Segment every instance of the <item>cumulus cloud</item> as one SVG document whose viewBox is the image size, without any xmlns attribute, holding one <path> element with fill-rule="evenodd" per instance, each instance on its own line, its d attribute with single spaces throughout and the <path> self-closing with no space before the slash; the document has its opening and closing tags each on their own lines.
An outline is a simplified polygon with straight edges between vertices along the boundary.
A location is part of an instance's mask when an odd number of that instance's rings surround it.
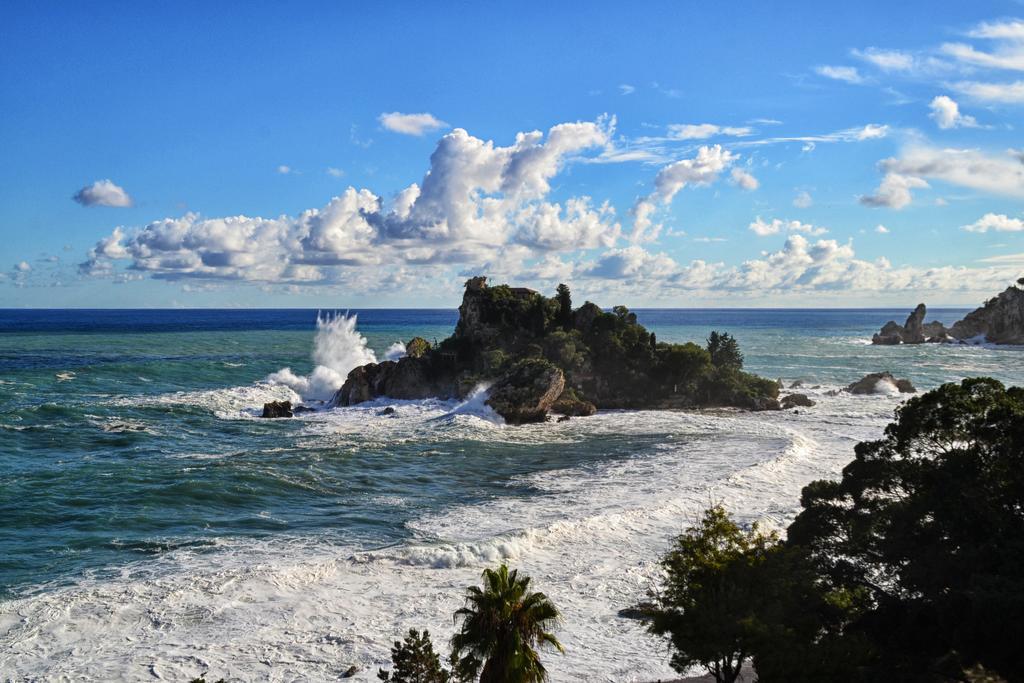
<svg viewBox="0 0 1024 683">
<path fill-rule="evenodd" d="M 852 84 L 860 84 L 864 82 L 863 78 L 856 67 L 848 66 L 835 66 L 823 65 L 815 68 L 815 72 L 824 77 L 845 82 Z"/>
<path fill-rule="evenodd" d="M 431 157 L 430 167 L 420 184 L 410 185 L 389 203 L 369 190 L 350 188 L 320 209 L 310 209 L 296 216 L 207 218 L 194 214 L 159 220 L 131 232 L 120 228 L 95 244 L 81 270 L 95 274 L 109 274 L 113 260 L 129 259 L 131 269 L 161 278 L 197 278 L 300 283 L 332 282 L 340 278 L 344 267 L 482 263 L 504 249 L 519 247 L 533 253 L 613 246 L 621 233 L 612 207 L 606 203 L 595 206 L 589 197 L 574 197 L 558 203 L 546 202 L 551 180 L 571 157 L 608 144 L 614 121 L 605 117 L 599 121 L 558 124 L 545 135 L 538 131 L 518 134 L 514 144 L 503 148 L 458 129 L 442 137 Z"/>
<path fill-rule="evenodd" d="M 23 260 L 14 265 L 14 270 L 18 272 L 24 273 L 28 272 L 32 270 L 31 265 L 27 261 Z"/>
<path fill-rule="evenodd" d="M 883 160 L 878 167 L 887 174 L 874 198 L 864 198 L 862 202 L 874 206 L 889 206 L 900 208 L 910 203 L 910 190 L 929 186 L 922 179 L 939 180 L 959 186 L 994 194 L 1017 198 L 1024 198 L 1024 165 L 1018 151 L 1010 150 L 1004 155 L 994 156 L 975 149 L 935 148 L 923 146 L 907 148 L 900 156 Z"/>
<path fill-rule="evenodd" d="M 860 197 L 860 202 L 864 205 L 876 208 L 885 208 L 902 209 L 911 203 L 912 199 L 911 189 L 923 189 L 929 187 L 928 183 L 923 179 L 894 172 L 888 172 L 874 194 Z"/>
<path fill-rule="evenodd" d="M 748 225 L 749 229 L 757 235 L 762 237 L 778 234 L 782 232 L 793 233 L 801 233 L 816 236 L 824 234 L 828 232 L 826 228 L 805 223 L 795 220 L 784 220 L 776 219 L 766 222 L 759 215 L 755 220 Z"/>
<path fill-rule="evenodd" d="M 731 172 L 731 182 L 744 190 L 751 191 L 758 189 L 760 183 L 752 174 L 745 170 L 740 168 L 733 168 Z"/>
<path fill-rule="evenodd" d="M 810 193 L 805 190 L 799 192 L 793 200 L 792 203 L 794 207 L 801 208 L 810 208 L 813 204 L 813 199 L 810 194 Z"/>
<path fill-rule="evenodd" d="M 879 224 L 875 227 L 874 232 L 878 234 L 889 234 L 890 230 L 883 224 Z"/>
<path fill-rule="evenodd" d="M 1024 220 L 1017 218 L 1011 218 L 1004 214 L 987 213 L 973 224 L 963 226 L 962 229 L 970 232 L 985 233 L 990 230 L 998 232 L 1019 232 L 1024 231 Z"/>
<path fill-rule="evenodd" d="M 418 113 L 408 114 L 397 112 L 383 113 L 377 118 L 384 128 L 390 131 L 406 135 L 419 136 L 448 127 L 448 124 L 429 113 Z"/>
<path fill-rule="evenodd" d="M 715 182 L 739 158 L 737 154 L 730 152 L 717 144 L 713 146 L 701 146 L 694 157 L 680 160 L 667 165 L 660 169 L 654 180 L 655 190 L 649 195 L 638 199 L 631 212 L 634 218 L 633 232 L 630 239 L 634 244 L 655 240 L 660 232 L 661 226 L 653 221 L 658 205 L 669 206 L 678 193 L 689 185 L 704 186 Z M 733 182 L 747 190 L 756 189 L 757 181 L 753 176 L 741 170 L 739 176 L 733 175 Z"/>
<path fill-rule="evenodd" d="M 671 139 L 681 140 L 700 139 L 705 139 L 715 136 L 721 136 L 742 137 L 752 135 L 753 129 L 749 127 L 740 127 L 720 126 L 715 124 L 705 123 L 703 124 L 673 124 L 668 126 L 668 134 Z"/>
<path fill-rule="evenodd" d="M 72 196 L 73 200 L 86 207 L 100 206 L 121 208 L 132 206 L 132 199 L 125 190 L 108 179 L 96 181 L 90 185 L 85 186 Z"/>
<path fill-rule="evenodd" d="M 664 254 L 652 254 L 641 247 L 633 245 L 622 249 L 613 249 L 604 253 L 597 261 L 583 265 L 578 272 L 579 277 L 593 277 L 605 279 L 658 280 L 674 273 L 677 268 L 675 261 Z"/>
<path fill-rule="evenodd" d="M 977 123 L 974 117 L 962 114 L 959 110 L 959 106 L 957 102 L 948 96 L 943 95 L 934 97 L 929 106 L 931 110 L 930 116 L 942 130 L 960 127 L 977 127 Z"/>
</svg>

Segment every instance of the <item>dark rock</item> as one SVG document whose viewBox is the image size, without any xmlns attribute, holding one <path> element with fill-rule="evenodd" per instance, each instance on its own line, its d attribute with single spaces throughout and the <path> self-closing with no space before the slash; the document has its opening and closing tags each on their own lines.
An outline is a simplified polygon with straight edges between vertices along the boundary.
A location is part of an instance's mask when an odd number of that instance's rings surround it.
<svg viewBox="0 0 1024 683">
<path fill-rule="evenodd" d="M 316 412 L 316 409 L 308 406 L 303 405 L 299 405 L 292 408 L 292 410 L 295 415 L 305 413 Z"/>
<path fill-rule="evenodd" d="M 988 301 L 981 307 L 970 313 L 950 328 L 949 335 L 959 340 L 971 340 L 979 337 L 990 343 L 1019 345 L 1024 344 L 1024 289 L 1012 285 L 996 297 Z"/>
<path fill-rule="evenodd" d="M 558 423 L 567 422 L 571 420 L 571 416 L 569 415 L 560 415 L 557 420 Z"/>
<path fill-rule="evenodd" d="M 510 424 L 517 424 L 546 421 L 548 413 L 555 401 L 563 392 L 565 381 L 562 370 L 549 362 L 538 359 L 529 359 L 518 363 L 491 387 L 486 403 L 499 414 Z"/>
<path fill-rule="evenodd" d="M 396 411 L 394 407 L 388 406 L 382 410 L 377 413 L 378 416 L 386 416 L 395 415 Z"/>
<path fill-rule="evenodd" d="M 927 307 L 923 303 L 918 305 L 908 317 L 902 326 L 894 321 L 887 322 L 878 333 L 873 336 L 872 343 L 880 345 L 915 344 L 924 343 L 933 339 L 941 339 L 946 336 L 946 327 L 937 321 L 925 324 L 924 319 L 927 312 Z"/>
<path fill-rule="evenodd" d="M 775 398 L 763 396 L 750 398 L 748 404 L 749 409 L 755 411 L 759 411 L 782 410 L 781 406 L 778 400 Z"/>
<path fill-rule="evenodd" d="M 790 394 L 783 398 L 780 403 L 781 408 L 784 410 L 790 409 L 796 407 L 813 407 L 816 403 L 804 394 Z"/>
<path fill-rule="evenodd" d="M 290 401 L 272 401 L 264 404 L 261 418 L 288 418 L 293 417 L 292 407 Z"/>
<path fill-rule="evenodd" d="M 869 374 L 860 380 L 849 385 L 845 390 L 853 394 L 867 394 L 880 393 L 877 391 L 879 383 L 888 382 L 895 386 L 900 393 L 915 393 L 916 389 L 909 380 L 895 378 L 890 372 L 886 371 L 885 372 Z"/>
<path fill-rule="evenodd" d="M 634 606 L 621 609 L 617 612 L 617 616 L 627 619 L 640 620 L 650 620 L 653 614 L 658 611 L 657 605 L 650 602 L 642 602 Z"/>
<path fill-rule="evenodd" d="M 353 677 L 358 673 L 359 669 L 356 665 L 351 665 L 345 672 L 341 674 L 340 678 L 349 678 Z"/>
<path fill-rule="evenodd" d="M 793 381 L 790 385 L 789 389 L 794 389 L 802 387 L 804 383 L 803 380 L 797 380 Z"/>
<path fill-rule="evenodd" d="M 567 416 L 591 416 L 597 412 L 596 406 L 591 402 L 581 398 L 575 391 L 570 388 L 566 388 L 551 407 L 552 412 Z"/>
</svg>

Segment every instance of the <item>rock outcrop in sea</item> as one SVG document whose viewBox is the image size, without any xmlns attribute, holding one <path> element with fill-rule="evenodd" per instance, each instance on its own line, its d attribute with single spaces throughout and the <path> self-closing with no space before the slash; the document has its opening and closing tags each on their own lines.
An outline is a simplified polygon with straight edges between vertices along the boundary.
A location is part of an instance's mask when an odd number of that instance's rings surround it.
<svg viewBox="0 0 1024 683">
<path fill-rule="evenodd" d="M 592 415 L 598 408 L 691 408 L 707 406 L 728 406 L 752 409 L 778 409 L 778 386 L 773 382 L 742 371 L 742 356 L 731 336 L 716 336 L 714 352 L 694 344 L 659 343 L 624 305 L 607 312 L 589 301 L 573 310 L 568 288 L 560 287 L 558 297 L 547 298 L 531 289 L 488 285 L 485 276 L 468 280 L 454 333 L 435 346 L 420 338 L 406 344 L 407 355 L 397 360 L 366 364 L 352 370 L 330 403 L 337 406 L 353 405 L 380 397 L 402 399 L 465 398 L 481 385 L 489 386 L 487 404 L 510 423 L 544 421 L 550 411 L 573 416 Z"/>
<path fill-rule="evenodd" d="M 885 345 L 931 343 L 952 343 L 978 340 L 998 344 L 1024 345 L 1024 290 L 1019 286 L 1010 286 L 1006 290 L 966 316 L 948 329 L 936 321 L 925 324 L 924 319 L 927 310 L 924 303 L 918 305 L 902 326 L 894 321 L 887 322 L 872 339 L 872 343 Z M 1024 278 L 1020 278 L 1017 285 L 1024 285 Z"/>
<path fill-rule="evenodd" d="M 889 393 L 894 390 L 900 393 L 916 393 L 916 389 L 908 379 L 898 379 L 889 372 L 885 371 L 878 373 L 872 373 L 849 385 L 844 390 L 852 394 L 864 394 Z"/>
</svg>

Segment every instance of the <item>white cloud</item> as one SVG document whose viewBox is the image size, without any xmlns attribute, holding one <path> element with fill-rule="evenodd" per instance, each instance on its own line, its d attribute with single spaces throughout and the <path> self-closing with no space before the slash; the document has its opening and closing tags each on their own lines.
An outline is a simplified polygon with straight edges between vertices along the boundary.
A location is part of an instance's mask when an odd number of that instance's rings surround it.
<svg viewBox="0 0 1024 683">
<path fill-rule="evenodd" d="M 670 205 L 676 194 L 688 185 L 707 185 L 718 180 L 721 174 L 737 160 L 739 156 L 726 150 L 720 145 L 701 146 L 693 158 L 683 159 L 667 165 L 660 169 L 654 180 L 655 190 L 649 195 L 638 199 L 631 211 L 634 218 L 633 231 L 629 240 L 635 244 L 656 240 L 663 226 L 654 222 L 652 217 L 659 203 L 665 206 Z M 739 181 L 733 176 L 735 182 L 745 189 L 755 189 L 757 180 L 743 171 Z"/>
<path fill-rule="evenodd" d="M 108 179 L 96 181 L 90 185 L 83 187 L 72 197 L 75 201 L 86 207 L 98 206 L 113 207 L 132 207 L 132 199 L 125 190 Z"/>
<path fill-rule="evenodd" d="M 801 208 L 810 208 L 813 204 L 813 199 L 808 191 L 804 190 L 799 192 L 793 200 L 792 203 L 794 207 Z"/>
<path fill-rule="evenodd" d="M 429 113 L 420 113 L 408 114 L 397 112 L 383 113 L 377 118 L 384 128 L 390 131 L 402 134 L 418 136 L 448 127 L 448 124 Z"/>
<path fill-rule="evenodd" d="M 758 189 L 759 185 L 759 181 L 752 174 L 745 170 L 740 168 L 733 168 L 731 172 L 731 181 L 740 188 L 747 191 L 752 191 Z"/>
<path fill-rule="evenodd" d="M 721 126 L 704 122 L 703 124 L 672 124 L 668 126 L 668 132 L 669 138 L 678 140 L 705 139 L 715 136 L 745 137 L 754 133 L 753 129 L 749 127 L 739 127 Z"/>
<path fill-rule="evenodd" d="M 815 68 L 815 72 L 824 77 L 845 82 L 852 84 L 860 84 L 864 82 L 864 79 L 859 72 L 856 67 L 848 66 L 835 66 L 823 65 Z"/>
<path fill-rule="evenodd" d="M 888 50 L 871 47 L 864 50 L 853 50 L 852 54 L 857 57 L 864 60 L 885 71 L 907 71 L 913 69 L 915 65 L 915 60 L 913 55 L 909 53 L 897 50 Z"/>
<path fill-rule="evenodd" d="M 854 129 L 856 140 L 861 141 L 885 138 L 889 132 L 889 125 L 884 125 L 869 124 L 860 129 Z"/>
<path fill-rule="evenodd" d="M 28 272 L 32 270 L 31 265 L 27 261 L 23 260 L 14 265 L 14 270 L 19 272 L 24 273 Z"/>
<path fill-rule="evenodd" d="M 818 236 L 829 232 L 826 228 L 818 227 L 795 220 L 787 220 L 774 219 L 769 222 L 765 222 L 759 215 L 755 220 L 748 225 L 749 229 L 760 237 L 775 235 L 782 232 L 793 233 L 800 233 Z"/>
<path fill-rule="evenodd" d="M 979 101 L 1015 104 L 1024 102 L 1024 81 L 1018 81 L 1010 83 L 998 83 L 971 81 L 963 81 L 953 84 L 954 89 Z"/>
<path fill-rule="evenodd" d="M 948 129 L 960 127 L 977 127 L 977 123 L 974 117 L 962 114 L 959 110 L 958 103 L 950 97 L 943 95 L 934 97 L 930 104 L 931 114 L 929 115 L 941 129 Z"/>
<path fill-rule="evenodd" d="M 408 186 L 388 206 L 373 192 L 351 188 L 320 209 L 310 209 L 296 216 L 203 218 L 196 214 L 156 221 L 130 233 L 119 228 L 96 244 L 82 270 L 94 274 L 110 274 L 113 260 L 130 259 L 132 269 L 161 278 L 229 279 L 268 282 L 330 282 L 345 277 L 344 269 L 365 266 L 399 267 L 405 265 L 481 263 L 510 248 L 538 256 L 553 251 L 611 247 L 621 235 L 611 205 L 594 206 L 588 197 L 572 197 L 559 204 L 546 202 L 550 181 L 571 157 L 609 144 L 614 120 L 605 117 L 598 121 L 558 124 L 545 135 L 537 131 L 519 134 L 512 146 L 500 147 L 457 129 L 441 138 L 422 183 Z"/>
<path fill-rule="evenodd" d="M 882 198 L 888 197 L 894 201 L 881 201 L 876 203 L 870 198 L 863 198 L 861 202 L 871 205 L 893 206 L 898 209 L 910 202 L 910 189 L 928 187 L 923 178 L 939 180 L 956 185 L 994 194 L 1024 199 L 1024 166 L 1018 152 L 1010 150 L 1003 156 L 993 156 L 975 149 L 935 148 L 923 146 L 915 146 L 904 150 L 900 156 L 883 160 L 878 166 L 887 174 L 876 196 Z"/>
<path fill-rule="evenodd" d="M 279 165 L 276 170 L 278 174 L 286 175 L 291 173 L 292 171 L 291 167 L 287 165 Z"/>
<path fill-rule="evenodd" d="M 874 232 L 878 234 L 888 234 L 891 232 L 887 227 L 882 224 L 880 224 L 875 227 Z"/>
<path fill-rule="evenodd" d="M 677 268 L 676 263 L 669 257 L 663 254 L 651 254 L 641 247 L 633 245 L 622 249 L 613 249 L 604 253 L 597 261 L 583 265 L 579 271 L 579 276 L 600 278 L 604 279 L 657 280 L 672 274 Z"/>
<path fill-rule="evenodd" d="M 885 176 L 874 194 L 861 197 L 860 202 L 867 206 L 878 208 L 886 208 L 901 209 L 910 204 L 912 200 L 911 190 L 929 188 L 928 183 L 920 178 L 889 171 Z"/>
<path fill-rule="evenodd" d="M 636 87 L 632 85 L 628 84 L 623 84 L 619 85 L 621 95 L 628 95 L 632 94 L 636 91 Z"/>
<path fill-rule="evenodd" d="M 1017 218 L 1011 218 L 1004 214 L 987 213 L 981 218 L 973 224 L 962 226 L 963 230 L 971 232 L 985 233 L 990 230 L 998 232 L 1019 232 L 1024 231 L 1024 220 Z"/>
<path fill-rule="evenodd" d="M 343 177 L 345 174 L 344 170 L 334 167 L 328 167 L 325 172 L 329 175 L 333 177 L 338 178 Z"/>
</svg>

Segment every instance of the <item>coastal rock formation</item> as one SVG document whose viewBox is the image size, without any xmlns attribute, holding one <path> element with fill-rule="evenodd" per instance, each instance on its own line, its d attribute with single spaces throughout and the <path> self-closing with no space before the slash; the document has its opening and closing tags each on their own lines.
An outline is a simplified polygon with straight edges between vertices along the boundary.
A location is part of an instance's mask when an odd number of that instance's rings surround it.
<svg viewBox="0 0 1024 683">
<path fill-rule="evenodd" d="M 947 329 L 940 322 L 923 323 L 926 309 L 924 304 L 919 304 L 902 327 L 893 321 L 886 323 L 872 339 L 872 343 L 886 345 L 948 342 L 982 340 L 989 343 L 1019 345 L 1024 344 L 1024 290 L 1019 286 L 1012 286 Z M 1017 285 L 1024 285 L 1024 278 L 1020 278 Z"/>
<path fill-rule="evenodd" d="M 935 321 L 926 324 L 924 321 L 927 309 L 923 303 L 917 306 L 902 326 L 894 321 L 887 322 L 878 333 L 873 336 L 872 343 L 884 345 L 913 344 L 942 341 L 946 339 L 948 334 L 942 323 Z"/>
<path fill-rule="evenodd" d="M 517 364 L 490 388 L 488 398 L 485 402 L 510 424 L 519 424 L 545 421 L 548 413 L 558 397 L 562 394 L 565 384 L 565 377 L 561 369 L 542 359 L 528 359 Z"/>
<path fill-rule="evenodd" d="M 292 406 L 290 401 L 272 401 L 264 404 L 261 418 L 288 418 L 293 417 L 293 413 Z"/>
<path fill-rule="evenodd" d="M 490 384 L 489 403 L 510 423 L 544 419 L 548 411 L 575 416 L 591 415 L 601 408 L 687 408 L 725 406 L 756 410 L 779 409 L 777 383 L 742 371 L 743 358 L 735 339 L 727 334 L 712 333 L 707 348 L 693 344 L 668 344 L 659 341 L 637 321 L 637 316 L 622 305 L 606 311 L 590 301 L 573 310 L 568 287 L 560 288 L 557 297 L 548 298 L 528 288 L 488 286 L 486 277 L 474 277 L 467 282 L 454 334 L 434 346 L 421 339 L 411 339 L 401 360 L 367 364 L 352 370 L 330 404 L 337 406 L 352 405 L 384 396 L 403 399 L 467 397 L 478 386 Z"/>
<path fill-rule="evenodd" d="M 797 407 L 813 407 L 816 403 L 805 395 L 797 393 L 786 396 L 780 400 L 780 405 L 781 409 L 786 410 Z"/>
<path fill-rule="evenodd" d="M 854 394 L 862 394 L 889 393 L 886 385 L 894 387 L 901 393 L 915 393 L 916 389 L 910 381 L 905 379 L 898 379 L 889 372 L 886 371 L 882 372 L 869 374 L 846 387 L 845 391 Z"/>
<path fill-rule="evenodd" d="M 960 321 L 954 324 L 950 330 L 950 335 L 960 340 L 981 338 L 990 343 L 1019 345 L 1024 343 L 1024 289 L 1012 285 L 995 298 L 991 299 Z M 1024 277 L 1019 282 L 1024 283 Z"/>
</svg>

